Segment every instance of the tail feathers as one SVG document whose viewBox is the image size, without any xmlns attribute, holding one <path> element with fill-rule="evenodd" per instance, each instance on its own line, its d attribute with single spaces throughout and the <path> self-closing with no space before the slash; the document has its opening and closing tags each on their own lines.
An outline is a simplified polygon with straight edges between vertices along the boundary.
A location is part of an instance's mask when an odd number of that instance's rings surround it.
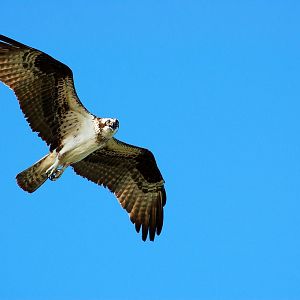
<svg viewBox="0 0 300 300">
<path fill-rule="evenodd" d="M 20 173 L 16 176 L 17 182 L 20 187 L 24 190 L 30 193 L 34 192 L 37 189 L 48 179 L 46 172 L 54 162 L 55 160 L 55 155 L 54 153 L 50 153 L 41 159 L 33 165 Z"/>
</svg>

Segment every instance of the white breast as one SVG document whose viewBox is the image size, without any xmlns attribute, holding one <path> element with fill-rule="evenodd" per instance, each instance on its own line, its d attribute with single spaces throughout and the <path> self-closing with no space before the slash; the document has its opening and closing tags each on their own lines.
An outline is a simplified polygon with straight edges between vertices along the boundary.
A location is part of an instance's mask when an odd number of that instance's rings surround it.
<svg viewBox="0 0 300 300">
<path fill-rule="evenodd" d="M 63 140 L 63 147 L 59 153 L 59 158 L 61 163 L 74 163 L 80 161 L 93 152 L 106 144 L 100 145 L 97 141 L 98 126 L 94 116 L 90 115 L 88 117 L 84 116 L 77 116 L 76 126 L 73 126 L 72 130 L 68 131 Z"/>
</svg>

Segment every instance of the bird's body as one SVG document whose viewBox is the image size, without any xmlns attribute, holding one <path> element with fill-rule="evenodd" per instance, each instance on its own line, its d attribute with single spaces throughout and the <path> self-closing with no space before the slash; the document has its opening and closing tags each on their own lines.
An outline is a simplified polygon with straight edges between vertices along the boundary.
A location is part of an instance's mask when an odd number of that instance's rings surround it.
<svg viewBox="0 0 300 300">
<path fill-rule="evenodd" d="M 157 166 L 153 155 L 149 150 L 123 143 L 113 137 L 119 126 L 119 120 L 111 118 L 99 118 L 90 113 L 82 104 L 75 91 L 72 72 L 70 68 L 44 53 L 0 34 L 0 80 L 13 89 L 19 101 L 20 106 L 32 130 L 38 132 L 39 136 L 50 146 L 50 152 L 32 166 L 17 175 L 17 181 L 20 187 L 26 191 L 33 192 L 38 188 L 48 179 L 57 180 L 68 166 L 72 166 L 76 173 L 96 183 L 109 188 L 116 196 L 122 205 L 127 211 L 138 232 L 142 227 L 142 237 L 145 241 L 149 232 L 150 240 L 154 240 L 155 234 L 160 234 L 163 223 L 163 210 L 166 200 L 164 181 Z"/>
<path fill-rule="evenodd" d="M 61 164 L 72 164 L 82 160 L 83 159 L 93 152 L 101 148 L 105 147 L 109 139 L 111 139 L 113 135 L 117 129 L 118 125 L 118 121 L 113 119 L 102 118 L 102 119 L 94 117 L 93 115 L 88 115 L 80 124 L 80 126 L 74 126 L 64 138 L 62 141 L 60 149 L 57 154 L 59 160 Z M 114 130 L 104 128 L 106 121 L 117 126 Z"/>
</svg>

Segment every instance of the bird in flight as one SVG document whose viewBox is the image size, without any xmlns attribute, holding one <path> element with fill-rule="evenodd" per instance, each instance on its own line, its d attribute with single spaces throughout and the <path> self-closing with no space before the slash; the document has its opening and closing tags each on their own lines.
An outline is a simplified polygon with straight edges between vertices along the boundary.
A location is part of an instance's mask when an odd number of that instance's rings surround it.
<svg viewBox="0 0 300 300">
<path fill-rule="evenodd" d="M 47 143 L 50 152 L 33 165 L 20 173 L 16 177 L 18 185 L 24 190 L 31 193 L 38 189 L 47 179 L 54 181 L 59 178 L 67 167 L 71 166 L 77 174 L 107 188 L 115 195 L 122 206 L 128 213 L 132 222 L 135 226 L 137 232 L 142 232 L 142 240 L 145 241 L 149 235 L 149 240 L 154 241 L 155 235 L 160 235 L 163 224 L 163 208 L 166 202 L 166 194 L 164 186 L 164 180 L 157 166 L 154 156 L 149 150 L 121 142 L 113 137 L 119 127 L 119 120 L 112 118 L 105 118 L 97 117 L 89 112 L 80 101 L 75 90 L 72 71 L 69 67 L 43 52 L 23 44 L 0 34 L 0 80 L 15 92 L 21 109 L 32 130 Z"/>
</svg>

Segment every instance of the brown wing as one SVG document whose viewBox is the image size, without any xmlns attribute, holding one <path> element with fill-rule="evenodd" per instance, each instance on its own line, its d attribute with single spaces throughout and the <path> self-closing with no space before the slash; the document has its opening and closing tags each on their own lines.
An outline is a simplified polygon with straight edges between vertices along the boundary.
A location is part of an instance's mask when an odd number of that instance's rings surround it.
<svg viewBox="0 0 300 300">
<path fill-rule="evenodd" d="M 40 51 L 20 43 L 0 34 L 0 80 L 11 88 L 15 93 L 19 101 L 20 106 L 32 130 L 38 132 L 40 137 L 45 140 L 52 150 L 56 148 L 60 143 L 61 135 L 60 129 L 67 113 L 69 121 L 73 118 L 71 111 L 83 114 L 87 112 L 79 100 L 74 87 L 72 71 L 69 67 L 56 60 L 50 56 Z"/>
<path fill-rule="evenodd" d="M 123 143 L 113 138 L 105 148 L 96 151 L 81 161 L 72 165 L 76 173 L 98 184 L 108 188 L 115 194 L 123 208 L 130 214 L 130 219 L 134 224 L 138 233 L 142 226 L 142 238 L 145 242 L 149 231 L 150 240 L 153 241 L 155 237 L 155 232 L 158 236 L 162 230 L 163 222 L 163 208 L 166 202 L 166 195 L 164 187 L 164 181 L 155 161 L 153 154 L 148 150 Z"/>
</svg>

